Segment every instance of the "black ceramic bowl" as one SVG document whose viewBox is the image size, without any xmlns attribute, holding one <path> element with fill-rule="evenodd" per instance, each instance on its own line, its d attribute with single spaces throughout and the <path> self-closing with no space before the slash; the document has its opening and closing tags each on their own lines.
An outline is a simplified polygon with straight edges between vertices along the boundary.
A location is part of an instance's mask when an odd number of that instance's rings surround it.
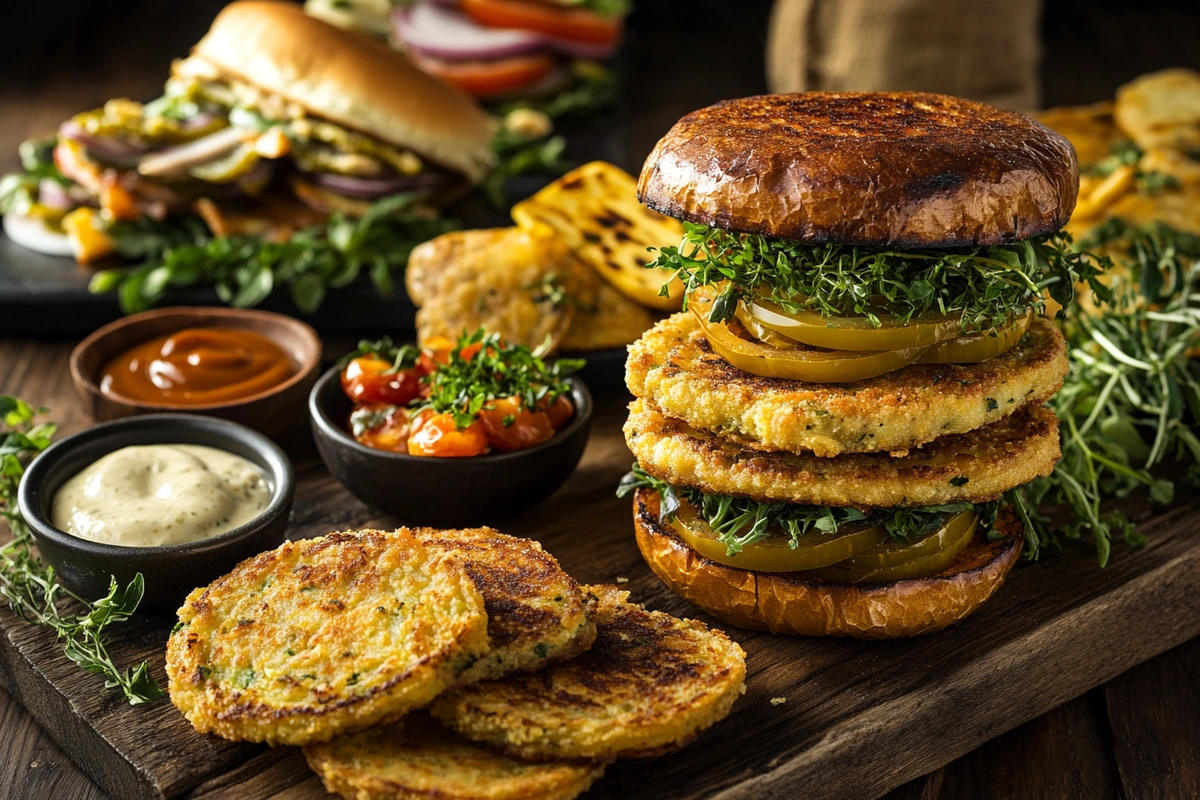
<svg viewBox="0 0 1200 800">
<path fill-rule="evenodd" d="M 489 524 L 524 511 L 545 499 L 565 482 L 581 459 L 589 434 L 593 407 L 591 395 L 583 383 L 571 378 L 575 418 L 549 441 L 525 450 L 466 458 L 423 457 L 378 450 L 358 443 L 346 430 L 352 404 L 341 389 L 338 368 L 333 368 L 319 379 L 310 394 L 309 409 L 315 444 L 327 468 L 355 497 L 409 525 L 463 527 Z"/>
<path fill-rule="evenodd" d="M 154 613 L 173 613 L 193 588 L 207 584 L 242 560 L 282 543 L 294 498 L 294 473 L 289 459 L 269 438 L 238 424 L 205 416 L 181 414 L 156 414 L 104 423 L 54 443 L 30 463 L 19 486 L 18 505 L 43 558 L 52 565 L 63 584 L 85 599 L 101 598 L 108 592 L 111 574 L 123 587 L 140 571 L 146 587 L 141 609 Z M 105 455 L 128 445 L 197 444 L 224 450 L 249 460 L 264 471 L 273 493 L 267 509 L 250 523 L 203 541 L 155 547 L 127 547 L 90 541 L 67 534 L 50 523 L 53 497 L 67 480 Z"/>
</svg>

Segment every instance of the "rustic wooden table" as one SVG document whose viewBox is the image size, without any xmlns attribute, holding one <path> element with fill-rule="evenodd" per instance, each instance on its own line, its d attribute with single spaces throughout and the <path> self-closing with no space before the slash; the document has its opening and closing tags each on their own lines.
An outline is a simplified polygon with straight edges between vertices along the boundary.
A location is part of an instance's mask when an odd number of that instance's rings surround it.
<svg viewBox="0 0 1200 800">
<path fill-rule="evenodd" d="M 1127 797 L 1183 798 L 1200 796 L 1200 640 L 1192 640 L 993 740 L 944 767 L 894 790 L 888 798 L 1076 798 Z M 23 3 L 19 24 L 0 27 L 0 45 L 6 78 L 0 86 L 0 171 L 13 167 L 16 143 L 27 136 L 50 130 L 73 111 L 93 106 L 112 96 L 151 97 L 158 91 L 168 62 L 199 36 L 222 0 L 196 0 L 185 5 L 133 0 L 102 3 L 79 0 L 49 9 Z M 633 24 L 632 74 L 655 78 L 631 82 L 630 153 L 636 161 L 681 113 L 719 99 L 763 90 L 760 66 L 766 0 L 742 4 L 737 25 L 716 23 L 729 12 L 722 0 L 656 0 L 643 3 Z M 1050 1 L 1045 18 L 1045 86 L 1047 103 L 1089 102 L 1110 97 L 1114 86 L 1143 71 L 1178 64 L 1200 65 L 1200 53 L 1193 45 L 1196 18 L 1165 3 L 1148 1 L 1127 10 L 1120 2 Z M 0 691 L 0 797 L 72 799 L 105 796 L 14 700 Z M 51 408 L 68 433 L 88 425 L 62 367 L 72 342 L 0 341 L 0 393 L 14 393 Z M 592 451 L 622 447 L 615 429 L 620 415 L 612 401 L 600 419 Z M 91 9 L 74 19 L 55 18 L 79 7 Z M 944 733 L 949 743 L 956 737 L 952 720 Z"/>
</svg>

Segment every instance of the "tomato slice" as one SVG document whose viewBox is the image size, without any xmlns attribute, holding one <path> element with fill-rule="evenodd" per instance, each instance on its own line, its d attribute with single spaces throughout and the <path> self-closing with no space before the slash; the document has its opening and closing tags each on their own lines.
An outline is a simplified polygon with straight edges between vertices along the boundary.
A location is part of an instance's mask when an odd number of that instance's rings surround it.
<svg viewBox="0 0 1200 800">
<path fill-rule="evenodd" d="M 526 0 L 462 0 L 461 9 L 472 18 L 485 25 L 502 28 L 515 28 L 543 33 L 559 38 L 598 44 L 613 44 L 620 38 L 624 21 L 619 17 L 606 17 L 585 9 L 565 9 Z"/>
<path fill-rule="evenodd" d="M 927 577 L 946 569 L 970 543 L 978 527 L 978 516 L 974 510 L 967 510 L 954 515 L 937 531 L 910 542 L 886 541 L 878 546 L 836 564 L 810 572 L 811 576 L 833 582 L 856 583 L 878 583 Z"/>
<path fill-rule="evenodd" d="M 555 434 L 555 429 L 548 414 L 543 411 L 531 411 L 524 407 L 519 397 L 508 397 L 489 402 L 478 412 L 478 419 L 483 425 L 486 431 L 487 440 L 493 449 L 504 452 L 510 452 L 535 446 L 551 439 Z"/>
<path fill-rule="evenodd" d="M 488 97 L 510 93 L 535 84 L 545 78 L 555 66 L 555 59 L 549 54 L 519 56 L 501 59 L 454 62 L 410 52 L 409 57 L 419 68 L 456 86 L 475 97 Z"/>
<path fill-rule="evenodd" d="M 343 370 L 340 381 L 344 392 L 355 404 L 384 404 L 404 406 L 421 394 L 420 370 L 414 369 L 391 372 L 392 364 L 374 356 L 364 356 L 352 360 Z"/>
<path fill-rule="evenodd" d="M 448 457 L 469 457 L 487 453 L 488 445 L 485 428 L 478 419 L 465 428 L 458 429 L 453 414 L 449 413 L 438 414 L 427 411 L 419 414 L 412 424 L 412 431 L 408 440 L 408 454 L 419 456 Z"/>
</svg>

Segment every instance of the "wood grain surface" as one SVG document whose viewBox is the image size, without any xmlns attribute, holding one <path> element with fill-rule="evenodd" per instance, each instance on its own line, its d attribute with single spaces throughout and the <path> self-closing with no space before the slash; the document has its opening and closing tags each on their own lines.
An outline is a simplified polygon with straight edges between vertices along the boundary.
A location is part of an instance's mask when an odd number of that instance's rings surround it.
<svg viewBox="0 0 1200 800">
<path fill-rule="evenodd" d="M 1001 725 L 983 732 L 992 739 L 970 751 L 958 705 L 938 721 L 933 756 L 960 757 L 891 791 L 888 800 L 948 800 L 960 798 L 1188 798 L 1200 796 L 1200 639 L 1193 639 L 1014 729 Z M 0 32 L 0 171 L 15 167 L 17 142 L 53 129 L 68 115 L 116 96 L 152 97 L 161 86 L 169 59 L 184 54 L 225 0 L 164 3 L 159 0 L 64 0 L 58 4 L 14 3 Z M 739 4 L 732 19 L 726 0 L 649 0 L 639 3 L 631 25 L 631 75 L 650 77 L 631 82 L 630 169 L 636 169 L 655 141 L 680 115 L 721 98 L 762 92 L 761 57 L 768 1 Z M 1172 65 L 1200 67 L 1200 48 L 1195 48 L 1196 8 L 1167 0 L 1047 0 L 1043 22 L 1043 98 L 1046 105 L 1093 102 L 1111 97 L 1114 87 L 1143 72 Z M 608 579 L 625 574 L 638 598 L 658 602 L 655 586 L 625 539 L 627 508 L 610 499 L 604 486 L 623 470 L 621 444 L 596 438 L 580 473 L 529 524 L 549 525 L 559 540 L 598 538 L 600 542 L 578 576 Z M 0 689 L 0 798 L 102 798 L 107 796 L 10 694 Z M 725 758 L 746 776 L 759 772 L 786 750 L 770 732 L 783 712 L 804 720 L 819 698 L 787 689 L 788 702 L 778 708 L 762 702 L 772 691 L 764 684 L 743 701 L 729 725 L 752 731 L 743 743 L 723 746 L 720 728 L 682 754 L 701 776 L 708 765 Z M 52 407 L 68 432 L 89 424 L 73 395 L 64 367 L 68 345 L 12 340 L 0 342 L 0 391 L 15 391 Z M 200 784 L 191 795 L 234 798 L 327 796 L 290 749 L 265 750 L 238 769 Z M 313 483 L 313 505 L 297 508 L 296 530 L 347 527 L 371 516 L 334 486 Z M 752 684 L 769 674 L 792 682 L 815 671 L 817 681 L 838 643 L 819 643 L 817 660 L 797 666 L 784 654 L 765 653 L 749 642 Z M 671 761 L 616 766 L 595 793 L 652 796 Z M 848 668 L 829 670 L 823 693 L 856 700 L 879 665 L 868 654 L 850 655 Z M 1022 566 L 997 599 L 1007 614 L 1020 619 L 1045 600 L 1024 577 L 1046 565 Z M 959 701 L 999 688 L 1030 699 L 1047 690 L 1033 676 L 1046 665 L 1025 663 L 1024 672 L 1009 668 Z M 1111 672 L 1114 651 L 1125 652 L 1134 620 L 1118 619 L 1075 658 L 1103 660 Z M 1076 571 L 1082 583 L 1103 579 L 1082 552 L 1061 568 Z M 182 760 L 206 758 L 207 751 L 162 741 L 160 750 Z M 853 766 L 860 773 L 889 768 L 874 756 Z M 920 675 L 933 655 L 916 653 L 911 668 Z M 577 491 L 584 474 L 598 482 L 595 493 Z M 904 762 L 930 763 L 927 752 L 901 756 Z M 1141 557 L 1119 549 L 1115 567 Z M 136 734 L 153 743 L 157 730 L 146 725 Z M 90 753 L 71 749 L 71 756 L 90 764 Z M 955 647 L 965 652 L 971 643 L 957 638 Z"/>
<path fill-rule="evenodd" d="M 619 762 L 592 792 L 592 797 L 868 797 L 880 795 L 1089 690 L 1147 659 L 1200 634 L 1200 545 L 1196 525 L 1199 497 L 1142 522 L 1151 543 L 1138 553 L 1119 549 L 1108 569 L 1098 571 L 1087 548 L 1072 548 L 1036 564 L 1021 565 L 979 614 L 942 634 L 906 641 L 878 643 L 781 637 L 730 630 L 748 652 L 749 690 L 728 719 L 687 749 L 651 762 Z M 91 779 L 119 797 L 224 797 L 319 796 L 322 792 L 295 749 L 236 744 L 196 734 L 169 703 L 132 708 L 66 661 L 53 637 L 0 610 L 0 660 L 5 688 L 31 709 Z M 1162 723 L 1181 707 L 1200 705 L 1194 681 L 1186 678 L 1194 656 L 1141 681 L 1176 687 L 1143 705 L 1132 677 L 1104 692 L 1104 707 L 1119 714 L 1106 733 L 1085 724 L 1099 713 L 1092 705 L 1073 705 L 1047 719 L 1041 744 L 1073 768 L 1039 777 L 1043 797 L 1076 788 L 1087 797 L 1155 775 L 1173 790 L 1196 784 L 1195 722 L 1159 743 Z M 631 461 L 619 432 L 626 398 L 612 393 L 598 403 L 594 435 L 581 465 L 564 488 L 540 508 L 499 526 L 504 531 L 539 539 L 581 582 L 627 581 L 635 599 L 684 616 L 697 612 L 668 592 L 643 564 L 632 539 L 629 504 L 611 492 Z M 73 399 L 65 367 L 68 345 L 3 341 L 0 362 L 12 367 L 0 380 L 0 391 L 15 392 L 51 408 L 67 434 L 90 422 Z M 310 451 L 295 452 L 299 501 L 289 535 L 296 539 L 339 529 L 396 525 L 356 501 L 326 473 Z M 140 618 L 127 623 L 114 635 L 112 653 L 120 664 L 149 658 L 155 675 L 163 680 L 162 652 L 171 621 Z M 960 797 L 953 770 L 919 791 Z M 39 768 L 24 769 L 25 781 L 40 780 Z M 1076 726 L 1092 731 L 1090 737 L 1070 736 Z"/>
</svg>

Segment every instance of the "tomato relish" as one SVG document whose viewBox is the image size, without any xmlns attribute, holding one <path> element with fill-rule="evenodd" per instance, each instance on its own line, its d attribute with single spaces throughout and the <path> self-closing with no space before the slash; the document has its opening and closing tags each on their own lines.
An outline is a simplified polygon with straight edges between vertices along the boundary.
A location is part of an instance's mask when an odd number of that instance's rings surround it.
<svg viewBox="0 0 1200 800">
<path fill-rule="evenodd" d="M 547 364 L 541 351 L 506 343 L 497 335 L 479 330 L 453 341 L 438 336 L 417 347 L 410 345 L 397 346 L 387 337 L 377 342 L 361 342 L 358 351 L 344 358 L 340 386 L 354 405 L 349 421 L 350 432 L 359 443 L 373 448 L 419 456 L 468 457 L 526 449 L 549 441 L 574 418 L 576 410 L 570 396 L 568 376 L 582 366 L 582 361 L 561 359 Z"/>
</svg>

